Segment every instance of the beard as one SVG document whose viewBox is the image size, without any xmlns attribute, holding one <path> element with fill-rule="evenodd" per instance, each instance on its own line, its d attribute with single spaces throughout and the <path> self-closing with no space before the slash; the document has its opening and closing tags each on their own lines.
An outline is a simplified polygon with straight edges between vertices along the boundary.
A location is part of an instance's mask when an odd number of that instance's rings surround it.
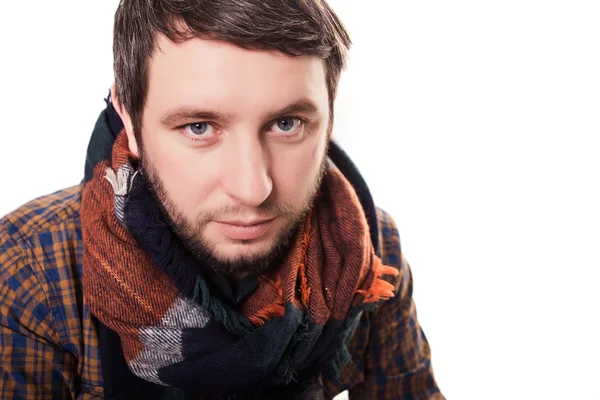
<svg viewBox="0 0 600 400">
<path fill-rule="evenodd" d="M 179 238 L 190 253 L 199 261 L 200 265 L 206 266 L 218 273 L 234 278 L 240 278 L 247 275 L 260 274 L 279 265 L 287 253 L 299 227 L 311 210 L 327 169 L 328 162 L 326 149 L 320 168 L 307 193 L 303 193 L 304 198 L 299 208 L 294 208 L 291 204 L 274 202 L 269 198 L 255 209 L 256 213 L 261 216 L 278 216 L 284 219 L 284 225 L 275 236 L 270 248 L 265 252 L 251 255 L 240 254 L 232 258 L 219 257 L 216 251 L 216 244 L 203 236 L 203 232 L 208 223 L 228 215 L 234 215 L 242 210 L 243 206 L 233 206 L 227 205 L 217 209 L 200 213 L 190 220 L 170 198 L 159 175 L 142 148 L 140 152 L 140 159 L 141 171 L 146 175 L 152 193 L 160 206 L 162 214 L 166 217 L 172 230 Z M 252 240 L 233 240 L 234 243 L 249 244 Z"/>
</svg>

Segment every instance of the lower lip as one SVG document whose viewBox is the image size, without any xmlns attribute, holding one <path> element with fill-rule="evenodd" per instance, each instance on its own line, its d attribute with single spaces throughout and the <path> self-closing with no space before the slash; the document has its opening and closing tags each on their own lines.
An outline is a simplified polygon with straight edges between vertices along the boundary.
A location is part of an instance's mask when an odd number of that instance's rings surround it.
<svg viewBox="0 0 600 400">
<path fill-rule="evenodd" d="M 272 224 L 273 220 L 271 220 L 258 224 L 249 226 L 245 226 L 233 225 L 225 223 L 217 222 L 217 224 L 222 233 L 228 237 L 233 240 L 250 240 L 257 239 L 264 235 L 268 231 Z"/>
</svg>

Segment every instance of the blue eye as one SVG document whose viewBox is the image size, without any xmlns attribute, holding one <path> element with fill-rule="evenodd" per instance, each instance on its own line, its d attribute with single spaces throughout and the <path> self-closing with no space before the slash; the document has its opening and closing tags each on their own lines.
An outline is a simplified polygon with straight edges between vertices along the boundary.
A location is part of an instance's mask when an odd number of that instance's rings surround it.
<svg viewBox="0 0 600 400">
<path fill-rule="evenodd" d="M 201 123 L 194 123 L 189 125 L 189 129 L 191 133 L 198 136 L 203 135 L 209 130 L 210 126 L 208 123 L 204 122 L 199 122 Z"/>
<path fill-rule="evenodd" d="M 296 131 L 301 125 L 303 121 L 298 118 L 290 117 L 288 118 L 282 118 L 276 121 L 272 126 L 274 131 L 281 133 L 290 133 Z"/>
<path fill-rule="evenodd" d="M 282 119 L 277 122 L 278 128 L 283 131 L 289 131 L 293 129 L 295 120 L 292 118 L 284 118 L 286 119 Z"/>
</svg>

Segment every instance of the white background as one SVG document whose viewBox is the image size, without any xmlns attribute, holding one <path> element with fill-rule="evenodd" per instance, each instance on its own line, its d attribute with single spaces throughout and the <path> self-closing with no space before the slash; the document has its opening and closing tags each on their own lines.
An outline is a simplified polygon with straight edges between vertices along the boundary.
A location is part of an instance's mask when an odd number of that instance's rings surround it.
<svg viewBox="0 0 600 400">
<path fill-rule="evenodd" d="M 434 368 L 439 385 L 449 399 L 600 399 L 600 329 L 599 325 L 600 269 L 600 7 L 597 1 L 562 0 L 446 1 L 364 1 L 336 0 L 331 2 L 348 27 L 355 41 L 349 68 L 342 80 L 336 118 L 336 136 L 362 170 L 378 204 L 393 215 L 400 228 L 404 252 L 412 266 L 419 317 L 432 347 Z M 78 183 L 82 177 L 87 142 L 112 80 L 112 20 L 117 0 L 3 1 L 0 13 L 0 216 L 32 198 Z"/>
</svg>

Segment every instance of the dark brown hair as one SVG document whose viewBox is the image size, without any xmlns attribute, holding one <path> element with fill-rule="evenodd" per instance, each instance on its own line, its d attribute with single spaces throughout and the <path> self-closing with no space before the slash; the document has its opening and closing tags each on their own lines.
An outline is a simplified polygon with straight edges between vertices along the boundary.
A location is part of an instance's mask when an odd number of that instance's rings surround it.
<svg viewBox="0 0 600 400">
<path fill-rule="evenodd" d="M 115 16 L 113 53 L 117 96 L 121 105 L 130 116 L 136 136 L 141 133 L 141 122 L 147 94 L 149 60 L 155 49 L 157 34 L 161 33 L 177 44 L 194 37 L 226 41 L 247 49 L 266 50 L 278 50 L 289 55 L 306 55 L 319 57 L 324 60 L 329 98 L 330 120 L 330 130 L 333 122 L 333 107 L 340 74 L 345 65 L 351 40 L 343 24 L 325 0 L 121 0 Z"/>
</svg>

